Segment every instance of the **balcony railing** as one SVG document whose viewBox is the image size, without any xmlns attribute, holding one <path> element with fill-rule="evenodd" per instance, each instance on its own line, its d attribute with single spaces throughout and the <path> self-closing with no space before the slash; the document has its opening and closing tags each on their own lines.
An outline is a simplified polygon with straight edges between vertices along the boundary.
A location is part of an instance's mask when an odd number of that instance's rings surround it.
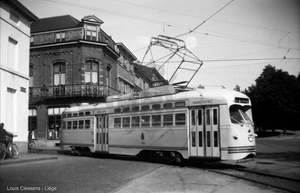
<svg viewBox="0 0 300 193">
<path fill-rule="evenodd" d="M 31 100 L 35 99 L 34 101 L 39 100 L 37 99 L 57 98 L 78 97 L 103 97 L 120 94 L 120 92 L 115 89 L 110 87 L 106 85 L 60 85 L 58 86 L 54 86 L 34 87 L 30 87 L 29 90 L 29 99 Z"/>
</svg>

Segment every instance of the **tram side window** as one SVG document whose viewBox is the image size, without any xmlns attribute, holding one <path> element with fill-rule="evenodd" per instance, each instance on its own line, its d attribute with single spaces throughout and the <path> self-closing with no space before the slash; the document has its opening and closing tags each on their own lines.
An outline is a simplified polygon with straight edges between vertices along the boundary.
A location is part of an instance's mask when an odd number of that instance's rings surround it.
<svg viewBox="0 0 300 193">
<path fill-rule="evenodd" d="M 79 129 L 83 129 L 84 127 L 84 121 L 83 120 L 79 120 Z"/>
<path fill-rule="evenodd" d="M 192 125 L 195 125 L 195 110 L 192 110 L 191 114 L 192 120 Z"/>
<path fill-rule="evenodd" d="M 130 127 L 130 117 L 123 117 L 123 128 L 126 127 Z"/>
<path fill-rule="evenodd" d="M 130 111 L 130 107 L 124 107 L 123 110 L 123 112 L 129 112 Z"/>
<path fill-rule="evenodd" d="M 77 124 L 78 122 L 77 121 L 73 121 L 73 129 L 77 129 Z"/>
<path fill-rule="evenodd" d="M 139 106 L 134 106 L 133 108 L 132 106 L 132 111 L 139 111 Z"/>
<path fill-rule="evenodd" d="M 116 128 L 120 128 L 121 126 L 121 118 L 114 118 L 114 127 Z"/>
<path fill-rule="evenodd" d="M 175 102 L 175 107 L 184 107 L 185 105 L 185 101 L 181 101 L 179 102 Z"/>
<path fill-rule="evenodd" d="M 132 117 L 132 127 L 139 127 L 140 125 L 140 117 L 138 116 L 136 117 Z"/>
<path fill-rule="evenodd" d="M 152 115 L 152 127 L 160 127 L 161 125 L 161 115 Z"/>
<path fill-rule="evenodd" d="M 173 125 L 173 114 L 167 114 L 163 115 L 163 125 L 166 126 Z"/>
<path fill-rule="evenodd" d="M 66 122 L 64 120 L 62 123 L 62 129 L 65 130 L 66 128 Z"/>
<path fill-rule="evenodd" d="M 202 110 L 198 110 L 198 125 L 202 125 Z"/>
<path fill-rule="evenodd" d="M 213 109 L 213 124 L 216 125 L 218 124 L 218 120 L 217 109 Z"/>
<path fill-rule="evenodd" d="M 72 127 L 72 123 L 73 122 L 69 121 L 67 123 L 67 128 L 69 131 Z"/>
<path fill-rule="evenodd" d="M 149 127 L 150 125 L 150 116 L 142 116 L 141 119 L 142 127 Z"/>
<path fill-rule="evenodd" d="M 175 114 L 175 125 L 185 125 L 186 123 L 186 117 L 185 113 L 181 113 L 179 114 Z"/>
<path fill-rule="evenodd" d="M 85 120 L 85 129 L 90 129 L 90 120 Z"/>
<path fill-rule="evenodd" d="M 150 109 L 150 106 L 149 105 L 145 105 L 141 107 L 142 111 L 145 111 Z"/>
<path fill-rule="evenodd" d="M 207 109 L 206 112 L 206 124 L 209 125 L 211 124 L 210 121 L 211 123 L 210 118 L 210 109 Z"/>
<path fill-rule="evenodd" d="M 119 108 L 115 109 L 114 110 L 115 113 L 120 113 L 121 111 L 121 109 Z"/>
<path fill-rule="evenodd" d="M 173 106 L 173 104 L 171 103 L 164 103 L 163 106 L 163 108 L 172 108 Z"/>
<path fill-rule="evenodd" d="M 152 107 L 152 109 L 160 109 L 161 105 L 159 104 L 153 104 Z"/>
</svg>

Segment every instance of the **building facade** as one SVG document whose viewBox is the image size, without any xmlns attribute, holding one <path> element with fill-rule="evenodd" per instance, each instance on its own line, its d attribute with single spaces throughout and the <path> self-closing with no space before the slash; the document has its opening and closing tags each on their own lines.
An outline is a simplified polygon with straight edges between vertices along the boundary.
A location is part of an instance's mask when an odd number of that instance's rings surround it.
<svg viewBox="0 0 300 193">
<path fill-rule="evenodd" d="M 95 16 L 86 16 L 80 21 L 69 15 L 40 19 L 32 24 L 32 30 L 30 42 L 29 85 L 29 137 L 29 147 L 54 147 L 59 145 L 59 139 L 61 114 L 66 108 L 83 103 L 94 103 L 105 102 L 107 96 L 114 95 L 125 94 L 134 92 L 136 86 L 135 81 L 134 62 L 136 58 L 124 44 L 113 42 L 115 41 L 100 28 L 103 22 Z"/>
<path fill-rule="evenodd" d="M 20 3 L 16 0 L 6 1 L 0 0 L 0 55 L 1 53 L 0 62 L 0 122 L 5 124 L 5 129 L 18 137 L 14 137 L 14 142 L 18 145 L 20 153 L 27 152 L 28 132 L 28 120 L 27 116 L 28 112 L 29 74 L 28 64 L 29 62 L 29 51 L 30 29 L 30 23 L 38 19 L 38 18 Z"/>
</svg>

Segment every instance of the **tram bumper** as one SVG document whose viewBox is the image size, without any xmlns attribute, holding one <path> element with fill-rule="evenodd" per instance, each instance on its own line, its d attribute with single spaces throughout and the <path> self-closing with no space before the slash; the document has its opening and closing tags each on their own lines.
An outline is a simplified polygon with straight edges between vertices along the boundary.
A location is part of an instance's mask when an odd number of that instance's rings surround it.
<svg viewBox="0 0 300 193">
<path fill-rule="evenodd" d="M 249 154 L 249 155 L 242 159 L 237 160 L 236 162 L 239 163 L 246 163 L 255 161 L 255 159 L 256 155 L 254 154 Z"/>
</svg>

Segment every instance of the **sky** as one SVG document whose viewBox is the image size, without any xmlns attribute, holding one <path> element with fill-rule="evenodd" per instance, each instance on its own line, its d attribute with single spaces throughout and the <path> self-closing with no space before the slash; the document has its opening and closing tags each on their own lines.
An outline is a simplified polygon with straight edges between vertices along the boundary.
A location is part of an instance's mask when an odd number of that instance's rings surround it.
<svg viewBox="0 0 300 193">
<path fill-rule="evenodd" d="M 208 85 L 222 85 L 229 89 L 233 89 L 237 84 L 243 90 L 251 86 L 260 75 L 265 67 L 269 64 L 292 75 L 298 76 L 300 69 L 300 0 L 76 0 L 18 0 L 39 18 L 67 15 L 71 15 L 79 20 L 88 15 L 94 15 L 103 21 L 101 28 L 117 42 L 121 42 L 145 65 L 149 65 L 149 61 L 157 61 L 154 65 L 158 68 L 163 62 L 165 66 L 159 70 L 165 78 L 169 80 L 182 60 L 187 58 L 172 57 L 168 62 L 159 59 L 169 58 L 169 51 L 159 46 L 150 46 L 150 42 L 162 35 L 183 40 L 187 49 L 203 63 L 199 70 L 191 81 L 189 86 Z M 189 80 L 194 71 L 181 70 L 176 74 L 174 82 Z M 184 62 L 187 68 L 194 64 Z M 152 52 L 146 52 L 149 47 Z"/>
</svg>

